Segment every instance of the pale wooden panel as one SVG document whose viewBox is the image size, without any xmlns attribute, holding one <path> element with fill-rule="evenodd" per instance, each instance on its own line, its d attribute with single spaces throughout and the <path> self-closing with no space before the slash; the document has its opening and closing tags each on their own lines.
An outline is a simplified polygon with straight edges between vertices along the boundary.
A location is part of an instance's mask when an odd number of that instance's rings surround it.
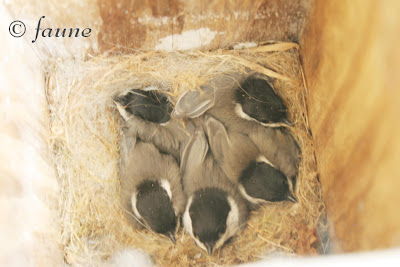
<svg viewBox="0 0 400 267">
<path fill-rule="evenodd" d="M 102 50 L 114 49 L 118 51 L 132 52 L 137 49 L 155 49 L 160 43 L 160 39 L 173 35 L 179 35 L 191 30 L 205 29 L 211 32 L 212 40 L 208 42 L 206 33 L 203 38 L 204 50 L 228 47 L 239 42 L 258 42 L 272 39 L 279 40 L 297 40 L 299 35 L 309 2 L 309 0 L 244 0 L 213 0 L 201 1 L 195 0 L 183 1 L 175 0 L 171 1 L 159 0 L 136 0 L 132 1 L 128 0 L 104 0 L 99 2 L 100 14 L 103 22 L 99 36 L 99 45 Z M 175 43 L 180 41 L 175 38 Z"/>
<path fill-rule="evenodd" d="M 301 39 L 303 61 L 309 90 L 308 101 L 308 113 L 314 139 L 320 176 L 329 217 L 333 223 L 337 238 L 344 251 L 366 250 L 400 245 L 400 214 L 399 210 L 400 196 L 399 192 L 400 186 L 400 87 L 400 52 L 397 47 L 400 40 L 400 18 L 397 13 L 400 8 L 400 1 L 331 1 L 315 1 L 307 27 Z"/>
</svg>

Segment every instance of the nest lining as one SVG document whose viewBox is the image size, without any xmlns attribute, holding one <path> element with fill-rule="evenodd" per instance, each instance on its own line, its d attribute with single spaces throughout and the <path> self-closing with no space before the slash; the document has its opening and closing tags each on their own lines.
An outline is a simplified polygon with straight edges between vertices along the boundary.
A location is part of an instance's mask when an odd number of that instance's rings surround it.
<svg viewBox="0 0 400 267">
<path fill-rule="evenodd" d="M 291 43 L 275 43 L 244 50 L 221 50 L 210 52 L 151 52 L 121 55 L 88 56 L 85 61 L 65 60 L 54 60 L 46 66 L 46 92 L 50 114 L 51 145 L 53 149 L 55 167 L 60 189 L 61 242 L 64 246 L 65 261 L 70 264 L 80 264 L 86 266 L 99 266 L 107 262 L 114 253 L 126 247 L 138 248 L 152 256 L 156 264 L 163 266 L 188 266 L 229 265 L 259 260 L 279 251 L 288 254 L 316 254 L 319 247 L 317 229 L 319 221 L 325 210 L 317 177 L 317 170 L 312 139 L 309 128 L 305 103 L 306 93 L 298 52 L 298 45 Z M 212 77 L 234 71 L 246 72 L 257 71 L 274 78 L 273 86 L 288 106 L 291 120 L 295 124 L 290 129 L 302 151 L 296 194 L 300 203 L 275 203 L 262 206 L 251 214 L 247 225 L 233 241 L 209 256 L 196 246 L 187 233 L 180 229 L 177 235 L 177 244 L 173 245 L 169 240 L 146 230 L 135 230 L 126 220 L 121 209 L 119 198 L 120 188 L 118 175 L 120 126 L 121 122 L 112 98 L 117 94 L 133 88 L 156 86 L 168 93 L 173 103 L 184 90 L 195 90 Z"/>
</svg>

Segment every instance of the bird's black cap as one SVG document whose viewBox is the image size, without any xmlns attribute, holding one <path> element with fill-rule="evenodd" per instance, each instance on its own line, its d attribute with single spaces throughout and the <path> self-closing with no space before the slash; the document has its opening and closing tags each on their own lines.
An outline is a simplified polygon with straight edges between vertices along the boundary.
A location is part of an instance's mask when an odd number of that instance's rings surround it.
<svg viewBox="0 0 400 267">
<path fill-rule="evenodd" d="M 227 217 L 231 209 L 228 201 L 226 192 L 216 188 L 208 188 L 197 191 L 194 196 L 192 203 L 189 209 L 189 213 L 192 220 L 193 233 L 206 247 L 209 254 L 211 254 L 216 243 L 225 232 L 227 228 L 226 221 L 227 223 Z"/>
<path fill-rule="evenodd" d="M 114 99 L 121 104 L 125 109 L 128 113 L 146 121 L 160 124 L 168 122 L 170 118 L 172 110 L 172 106 L 168 99 L 166 95 L 160 92 L 156 91 L 147 91 L 138 89 L 134 89 L 127 94 L 123 96 Z"/>
<path fill-rule="evenodd" d="M 266 80 L 259 78 L 255 75 L 251 75 L 245 80 L 241 84 L 235 93 L 235 102 L 240 105 L 244 113 L 250 117 L 262 123 L 268 124 L 269 123 L 283 123 L 287 122 L 287 109 L 282 100 L 274 91 L 270 84 Z"/>
<path fill-rule="evenodd" d="M 260 199 L 273 202 L 278 201 L 289 200 L 293 201 L 294 196 L 290 192 L 288 181 L 287 177 L 279 170 L 264 162 L 260 162 L 252 161 L 249 165 L 242 173 L 239 182 L 244 188 L 247 194 L 251 197 L 256 199 Z"/>
<path fill-rule="evenodd" d="M 143 181 L 137 188 L 137 200 L 136 207 L 139 213 L 149 226 L 154 232 L 162 234 L 170 238 L 174 242 L 175 240 L 174 235 L 177 224 L 177 219 L 173 208 L 172 203 L 166 191 L 161 185 L 158 181 Z"/>
</svg>

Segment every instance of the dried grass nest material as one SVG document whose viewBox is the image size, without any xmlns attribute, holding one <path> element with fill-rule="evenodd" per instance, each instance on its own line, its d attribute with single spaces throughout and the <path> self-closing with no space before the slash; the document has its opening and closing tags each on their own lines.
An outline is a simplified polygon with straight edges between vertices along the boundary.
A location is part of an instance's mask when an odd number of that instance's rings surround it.
<svg viewBox="0 0 400 267">
<path fill-rule="evenodd" d="M 46 89 L 51 119 L 50 132 L 57 178 L 60 186 L 60 198 L 61 238 L 67 263 L 88 266 L 99 266 L 108 261 L 114 253 L 126 247 L 138 248 L 152 256 L 156 264 L 162 266 L 207 266 L 228 265 L 259 260 L 277 251 L 289 254 L 315 254 L 319 244 L 316 228 L 325 209 L 318 180 L 313 144 L 309 129 L 305 104 L 306 90 L 304 86 L 297 45 L 292 43 L 275 43 L 244 50 L 231 50 L 207 52 L 151 52 L 122 55 L 89 56 L 83 61 L 51 61 L 46 68 Z M 290 130 L 301 147 L 302 154 L 296 194 L 299 200 L 298 204 L 286 203 L 268 204 L 251 213 L 247 226 L 233 241 L 209 256 L 198 248 L 187 234 L 181 229 L 177 235 L 177 244 L 173 245 L 169 240 L 144 230 L 140 231 L 134 230 L 126 220 L 120 207 L 119 196 L 120 188 L 118 174 L 120 126 L 121 121 L 112 99 L 116 94 L 128 89 L 155 86 L 167 91 L 173 103 L 183 91 L 194 90 L 213 76 L 234 71 L 246 72 L 257 71 L 274 78 L 273 85 L 287 104 L 294 125 Z"/>
</svg>

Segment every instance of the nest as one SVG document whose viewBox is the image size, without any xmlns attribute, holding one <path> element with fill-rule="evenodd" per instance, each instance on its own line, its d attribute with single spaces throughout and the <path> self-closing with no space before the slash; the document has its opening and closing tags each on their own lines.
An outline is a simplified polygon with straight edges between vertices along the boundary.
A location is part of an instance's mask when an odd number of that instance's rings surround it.
<svg viewBox="0 0 400 267">
<path fill-rule="evenodd" d="M 298 45 L 291 43 L 276 43 L 243 50 L 224 50 L 208 52 L 162 52 L 156 51 L 122 55 L 87 56 L 84 61 L 66 60 L 55 60 L 46 65 L 46 90 L 51 120 L 50 129 L 55 168 L 60 188 L 61 241 L 64 246 L 65 261 L 70 264 L 80 264 L 84 266 L 97 266 L 108 261 L 115 252 L 127 247 L 138 248 L 151 256 L 156 264 L 163 266 L 220 265 L 229 265 L 259 260 L 277 252 L 288 254 L 316 254 L 320 246 L 317 230 L 325 209 L 322 199 L 312 139 L 309 128 L 305 100 L 307 93 L 298 54 Z M 287 104 L 293 126 L 289 128 L 297 141 L 302 151 L 296 195 L 300 203 L 276 203 L 264 205 L 251 213 L 247 226 L 229 243 L 209 256 L 194 244 L 189 235 L 180 229 L 177 235 L 177 244 L 173 245 L 169 240 L 146 230 L 135 230 L 124 217 L 119 200 L 120 187 L 118 175 L 120 127 L 120 118 L 112 99 L 116 94 L 129 89 L 156 86 L 168 92 L 173 102 L 184 90 L 194 90 L 212 77 L 231 71 L 249 72 L 256 71 L 273 78 L 273 84 L 277 92 Z"/>
</svg>

